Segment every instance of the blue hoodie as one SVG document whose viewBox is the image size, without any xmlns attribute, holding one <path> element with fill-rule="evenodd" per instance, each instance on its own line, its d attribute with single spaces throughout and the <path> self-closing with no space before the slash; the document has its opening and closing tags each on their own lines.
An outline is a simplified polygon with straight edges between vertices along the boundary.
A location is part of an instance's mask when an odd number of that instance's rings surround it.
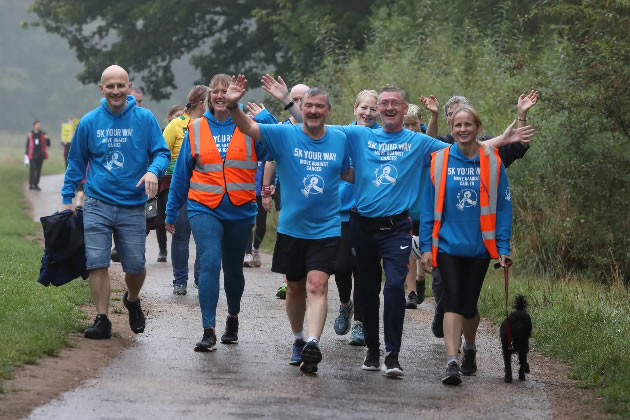
<svg viewBox="0 0 630 420">
<path fill-rule="evenodd" d="M 147 199 L 144 184 L 136 188 L 137 183 L 148 171 L 152 172 L 159 178 L 163 176 L 170 160 L 170 152 L 167 146 L 156 118 L 148 109 L 136 106 L 136 99 L 129 94 L 125 108 L 120 114 L 114 114 L 109 110 L 105 98 L 101 98 L 101 106 L 88 113 L 80 120 L 72 140 L 64 182 L 61 192 L 64 204 L 71 204 L 77 185 L 86 176 L 86 166 L 90 165 L 85 184 L 85 195 L 97 199 L 112 205 L 131 206 L 144 205 Z"/>
<path fill-rule="evenodd" d="M 192 173 L 195 165 L 187 131 L 181 147 L 175 166 L 171 181 L 168 200 L 166 208 L 166 223 L 175 224 L 180 208 L 187 202 L 188 219 L 202 213 L 208 213 L 222 220 L 246 223 L 254 223 L 257 212 L 257 205 L 255 201 L 238 206 L 232 204 L 226 193 L 217 207 L 212 209 L 196 201 L 187 199 Z M 215 142 L 221 156 L 224 160 L 233 133 L 236 127 L 231 117 L 224 121 L 218 121 L 210 111 L 206 111 L 202 117 L 207 119 Z M 255 141 L 255 149 L 258 161 L 262 161 L 272 159 L 270 154 L 261 141 Z M 267 110 L 263 110 L 253 119 L 260 123 L 276 124 L 277 120 Z"/>
<path fill-rule="evenodd" d="M 479 164 L 479 157 L 469 158 L 462 154 L 457 143 L 450 148 L 441 228 L 439 234 L 439 241 L 438 252 L 443 252 L 453 256 L 476 258 L 490 258 L 481 236 L 479 193 L 480 189 Z M 496 240 L 499 255 L 509 255 L 512 226 L 512 205 L 508 179 L 502 163 L 498 189 L 496 223 Z M 429 175 L 425 185 L 421 215 L 420 236 L 421 252 L 431 252 L 431 238 L 433 226 L 434 202 L 435 189 Z"/>
</svg>

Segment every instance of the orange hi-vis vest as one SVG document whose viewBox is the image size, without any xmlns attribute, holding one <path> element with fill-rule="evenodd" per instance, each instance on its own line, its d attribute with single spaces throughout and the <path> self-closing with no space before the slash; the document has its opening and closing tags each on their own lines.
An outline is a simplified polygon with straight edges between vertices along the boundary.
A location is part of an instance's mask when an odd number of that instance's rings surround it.
<svg viewBox="0 0 630 420">
<path fill-rule="evenodd" d="M 232 135 L 226 154 L 225 159 L 222 159 L 213 137 L 207 119 L 202 117 L 190 122 L 188 132 L 192 155 L 195 161 L 195 166 L 191 177 L 188 198 L 198 202 L 212 209 L 218 206 L 226 192 L 232 204 L 237 206 L 256 201 L 255 176 L 258 164 L 255 150 L 254 139 L 244 135 L 237 127 Z"/>
<path fill-rule="evenodd" d="M 499 258 L 496 242 L 496 213 L 499 178 L 501 162 L 497 149 L 491 148 L 490 154 L 486 155 L 483 150 L 479 150 L 480 172 L 480 200 L 481 212 L 480 221 L 482 238 L 487 251 L 494 260 Z M 439 241 L 439 233 L 441 226 L 449 155 L 450 147 L 432 153 L 431 165 L 431 180 L 435 188 L 434 201 L 434 221 L 432 235 L 432 259 L 433 267 L 437 267 L 437 257 Z"/>
</svg>

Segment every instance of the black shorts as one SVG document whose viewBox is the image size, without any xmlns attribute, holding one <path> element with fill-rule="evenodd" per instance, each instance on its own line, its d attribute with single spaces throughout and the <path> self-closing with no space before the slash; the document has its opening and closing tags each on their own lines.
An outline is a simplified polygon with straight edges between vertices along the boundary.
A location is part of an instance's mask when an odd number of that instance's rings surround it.
<svg viewBox="0 0 630 420">
<path fill-rule="evenodd" d="M 333 237 L 318 239 L 309 239 L 297 238 L 280 233 L 277 234 L 272 263 L 271 271 L 278 273 L 285 274 L 288 281 L 299 281 L 306 277 L 307 273 L 314 270 L 322 271 L 330 275 L 334 272 L 335 263 L 340 237 Z"/>
<path fill-rule="evenodd" d="M 415 236 L 419 236 L 419 230 L 420 222 L 415 220 L 412 220 L 413 227 L 412 228 L 414 237 Z"/>
<path fill-rule="evenodd" d="M 478 312 L 477 305 L 485 276 L 490 262 L 490 258 L 472 258 L 452 256 L 445 253 L 438 253 L 437 258 L 438 266 L 441 278 L 440 291 L 441 296 L 440 304 L 445 312 L 451 312 L 459 314 L 468 319 L 473 318 Z"/>
</svg>

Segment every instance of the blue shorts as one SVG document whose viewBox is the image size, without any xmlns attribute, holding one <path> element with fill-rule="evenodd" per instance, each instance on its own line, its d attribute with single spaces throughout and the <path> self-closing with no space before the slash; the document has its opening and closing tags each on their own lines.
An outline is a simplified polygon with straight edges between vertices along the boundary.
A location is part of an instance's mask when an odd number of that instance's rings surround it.
<svg viewBox="0 0 630 420">
<path fill-rule="evenodd" d="M 115 246 L 120 258 L 124 273 L 136 274 L 143 272 L 145 268 L 146 222 L 144 205 L 132 207 L 124 207 L 112 205 L 88 196 L 85 197 L 83 218 L 86 260 L 86 269 L 91 270 L 110 266 L 112 239 L 113 234 Z"/>
</svg>

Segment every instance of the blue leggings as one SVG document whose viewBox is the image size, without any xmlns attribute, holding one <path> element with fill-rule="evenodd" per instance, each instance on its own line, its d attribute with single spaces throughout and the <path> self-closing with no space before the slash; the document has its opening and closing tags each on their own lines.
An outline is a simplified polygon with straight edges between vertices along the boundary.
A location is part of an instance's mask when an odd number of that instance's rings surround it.
<svg viewBox="0 0 630 420">
<path fill-rule="evenodd" d="M 218 301 L 220 286 L 220 270 L 223 265 L 224 279 L 224 285 L 229 315 L 237 315 L 240 311 L 240 302 L 244 288 L 243 262 L 248 235 L 254 224 L 222 220 L 209 213 L 201 213 L 190 218 L 190 224 L 197 248 L 197 257 L 200 265 L 199 280 L 199 299 L 202 316 L 203 328 L 216 326 L 216 309 Z"/>
</svg>

